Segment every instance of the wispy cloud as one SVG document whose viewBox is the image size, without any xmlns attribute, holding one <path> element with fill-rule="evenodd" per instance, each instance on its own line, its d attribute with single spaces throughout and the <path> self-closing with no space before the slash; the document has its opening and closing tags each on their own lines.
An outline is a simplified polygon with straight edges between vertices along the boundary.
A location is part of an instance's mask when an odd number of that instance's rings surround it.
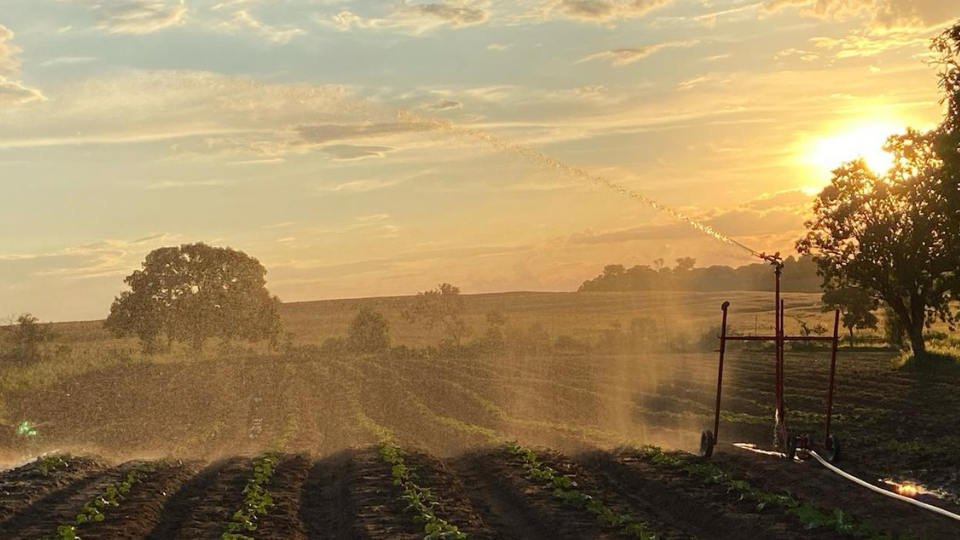
<svg viewBox="0 0 960 540">
<path fill-rule="evenodd" d="M 394 148 L 381 146 L 369 146 L 343 144 L 329 145 L 320 147 L 319 150 L 333 157 L 335 160 L 348 161 L 370 158 L 378 158 L 383 157 Z"/>
<path fill-rule="evenodd" d="M 151 191 L 175 189 L 188 189 L 214 187 L 223 187 L 233 185 L 233 182 L 229 180 L 221 180 L 214 179 L 210 180 L 187 181 L 177 180 L 168 180 L 156 181 L 146 184 L 144 189 Z"/>
<path fill-rule="evenodd" d="M 769 0 L 763 5 L 766 12 L 775 12 L 790 8 L 796 8 L 802 15 L 824 19 L 844 20 L 854 18 L 865 18 L 870 26 L 888 28 L 901 27 L 923 27 L 933 25 L 942 26 L 956 17 L 956 3 L 945 0 Z"/>
<path fill-rule="evenodd" d="M 290 42 L 294 37 L 306 34 L 306 31 L 301 28 L 290 25 L 278 26 L 265 23 L 259 20 L 246 10 L 238 10 L 233 16 L 231 20 L 220 24 L 219 27 L 227 30 L 246 29 L 252 30 L 257 34 L 268 41 L 277 44 L 285 44 Z"/>
<path fill-rule="evenodd" d="M 345 30 L 357 29 L 380 30 L 389 30 L 417 35 L 443 27 L 460 28 L 482 24 L 488 20 L 490 14 L 488 10 L 489 1 L 449 0 L 443 2 L 401 6 L 384 17 L 363 17 L 349 10 L 344 10 L 331 17 L 320 22 Z"/>
<path fill-rule="evenodd" d="M 21 64 L 18 57 L 21 49 L 13 43 L 14 32 L 0 23 L 0 104 L 14 105 L 46 100 L 44 96 L 38 89 L 27 86 L 19 79 Z"/>
<path fill-rule="evenodd" d="M 59 56 L 61 57 L 52 58 L 42 62 L 39 65 L 43 67 L 56 67 L 61 66 L 86 64 L 96 62 L 99 58 L 88 56 Z"/>
<path fill-rule="evenodd" d="M 692 47 L 700 42 L 696 40 L 689 40 L 685 41 L 672 41 L 653 44 L 635 48 L 625 48 L 606 50 L 591 54 L 579 60 L 577 63 L 581 63 L 599 59 L 606 59 L 612 62 L 613 65 L 620 66 L 631 64 L 649 56 L 659 51 L 669 48 Z"/>
<path fill-rule="evenodd" d="M 86 4 L 96 15 L 98 19 L 98 27 L 111 33 L 124 34 L 148 34 L 180 25 L 185 21 L 187 10 L 184 0 L 71 0 L 78 3 Z"/>
<path fill-rule="evenodd" d="M 617 21 L 642 17 L 651 11 L 669 4 L 674 0 L 547 0 L 536 10 L 536 16 L 546 19 L 569 19 L 587 22 L 611 24 Z"/>
</svg>

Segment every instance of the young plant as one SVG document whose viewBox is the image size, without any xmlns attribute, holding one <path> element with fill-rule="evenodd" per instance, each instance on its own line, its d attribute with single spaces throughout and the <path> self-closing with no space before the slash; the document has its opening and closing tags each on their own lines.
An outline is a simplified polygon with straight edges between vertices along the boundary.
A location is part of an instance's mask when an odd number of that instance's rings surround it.
<svg viewBox="0 0 960 540">
<path fill-rule="evenodd" d="M 258 517 L 267 514 L 270 508 L 274 505 L 272 497 L 265 487 L 269 482 L 280 459 L 279 454 L 269 453 L 253 460 L 253 475 L 248 481 L 243 491 L 244 498 L 243 506 L 232 515 L 231 519 L 226 525 L 226 529 L 221 535 L 221 540 L 253 540 L 243 533 L 256 531 Z"/>
<path fill-rule="evenodd" d="M 658 447 L 648 446 L 641 449 L 641 457 L 655 464 L 686 472 L 689 476 L 698 478 L 706 484 L 715 484 L 725 487 L 728 492 L 739 495 L 740 499 L 754 502 L 758 511 L 770 508 L 777 508 L 789 515 L 796 516 L 805 529 L 811 529 L 823 527 L 829 528 L 844 536 L 874 540 L 915 540 L 914 536 L 904 533 L 896 535 L 881 532 L 871 524 L 858 521 L 840 508 L 826 509 L 808 503 L 804 503 L 790 496 L 770 493 L 754 488 L 746 481 L 733 478 L 714 463 L 692 462 L 678 456 L 665 453 Z"/>
<path fill-rule="evenodd" d="M 639 540 L 661 540 L 662 536 L 649 530 L 646 523 L 627 514 L 620 514 L 606 506 L 603 502 L 580 490 L 575 480 L 542 463 L 535 452 L 525 448 L 516 443 L 512 443 L 507 446 L 507 450 L 521 461 L 530 478 L 543 484 L 551 490 L 554 497 L 569 505 L 582 509 L 596 518 L 600 523 L 616 529 L 622 535 Z"/>
<path fill-rule="evenodd" d="M 459 530 L 458 527 L 437 516 L 435 511 L 442 508 L 441 500 L 429 489 L 419 486 L 415 480 L 415 474 L 404 462 L 402 449 L 390 442 L 382 442 L 380 450 L 382 459 L 391 466 L 391 476 L 394 484 L 402 489 L 399 499 L 406 504 L 405 511 L 412 514 L 415 522 L 423 526 L 424 540 L 465 540 L 468 536 Z"/>
<path fill-rule="evenodd" d="M 100 522 L 104 520 L 108 509 L 118 507 L 121 502 L 137 483 L 141 482 L 144 475 L 154 470 L 152 464 L 145 464 L 129 470 L 124 477 L 118 481 L 105 487 L 102 493 L 85 504 L 77 515 L 74 522 L 58 526 L 56 536 L 44 536 L 41 540 L 80 540 L 75 529 L 85 523 Z"/>
</svg>

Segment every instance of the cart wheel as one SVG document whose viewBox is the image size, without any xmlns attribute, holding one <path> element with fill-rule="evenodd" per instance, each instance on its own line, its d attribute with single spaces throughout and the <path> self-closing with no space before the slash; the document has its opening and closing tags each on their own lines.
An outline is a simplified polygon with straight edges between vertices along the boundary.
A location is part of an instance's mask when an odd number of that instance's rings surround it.
<svg viewBox="0 0 960 540">
<path fill-rule="evenodd" d="M 785 451 L 785 456 L 787 460 L 793 461 L 797 454 L 797 448 L 798 444 L 797 437 L 791 434 L 787 437 L 787 441 Z"/>
<path fill-rule="evenodd" d="M 831 434 L 828 438 L 824 458 L 831 463 L 835 463 L 839 461 L 841 457 L 841 445 L 839 439 Z"/>
<path fill-rule="evenodd" d="M 708 458 L 712 456 L 715 443 L 714 438 L 712 431 L 708 430 L 704 430 L 701 435 L 700 452 L 700 456 Z"/>
<path fill-rule="evenodd" d="M 796 455 L 797 459 L 802 460 L 808 460 L 810 457 L 810 439 L 808 435 L 804 434 L 797 438 L 797 446 Z"/>
</svg>

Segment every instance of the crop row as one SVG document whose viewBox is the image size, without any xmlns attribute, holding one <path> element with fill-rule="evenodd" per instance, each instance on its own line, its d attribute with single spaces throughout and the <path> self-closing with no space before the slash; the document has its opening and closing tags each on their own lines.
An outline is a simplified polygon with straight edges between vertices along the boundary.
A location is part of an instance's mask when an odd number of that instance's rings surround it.
<svg viewBox="0 0 960 540">
<path fill-rule="evenodd" d="M 646 523 L 627 514 L 620 514 L 607 507 L 602 501 L 584 492 L 573 478 L 557 471 L 541 462 L 535 452 L 520 445 L 515 441 L 510 441 L 499 435 L 494 430 L 466 423 L 456 419 L 437 414 L 410 393 L 408 397 L 421 414 L 443 425 L 468 433 L 486 436 L 491 443 L 503 447 L 513 456 L 519 459 L 529 478 L 552 490 L 552 495 L 557 499 L 567 504 L 580 508 L 595 517 L 600 523 L 613 527 L 626 536 L 640 540 L 657 540 L 663 537 L 649 530 Z"/>
<path fill-rule="evenodd" d="M 77 528 L 87 523 L 103 521 L 106 517 L 106 511 L 119 506 L 121 502 L 137 482 L 142 481 L 142 477 L 156 469 L 153 464 L 144 464 L 128 471 L 123 478 L 105 487 L 101 493 L 83 506 L 73 522 L 59 525 L 54 536 L 44 536 L 42 540 L 78 540 Z"/>
<path fill-rule="evenodd" d="M 423 527 L 423 540 L 464 540 L 468 537 L 456 526 L 437 515 L 437 510 L 442 508 L 442 501 L 433 491 L 418 484 L 415 472 L 405 463 L 403 450 L 396 444 L 392 430 L 379 424 L 363 412 L 358 396 L 351 391 L 348 395 L 356 418 L 360 426 L 367 430 L 380 441 L 380 456 L 390 467 L 393 484 L 402 490 L 397 499 L 405 504 L 405 511 L 412 514 L 413 521 Z"/>
<path fill-rule="evenodd" d="M 254 459 L 253 464 L 253 474 L 246 484 L 243 491 L 244 499 L 242 507 L 235 512 L 227 523 L 224 531 L 221 535 L 221 540 L 253 540 L 243 533 L 256 531 L 258 518 L 266 514 L 274 504 L 272 497 L 266 487 L 274 473 L 280 459 L 278 454 L 269 453 Z"/>
<path fill-rule="evenodd" d="M 539 460 L 535 452 L 514 443 L 507 447 L 507 450 L 521 461 L 530 478 L 551 489 L 553 496 L 567 504 L 580 508 L 593 516 L 601 523 L 617 529 L 622 535 L 640 540 L 662 540 L 662 536 L 648 529 L 648 524 L 628 514 L 618 513 L 607 506 L 599 499 L 584 492 L 574 479 L 546 465 Z"/>
<path fill-rule="evenodd" d="M 896 535 L 879 531 L 875 526 L 858 520 L 840 508 L 827 509 L 803 502 L 791 496 L 766 492 L 752 486 L 744 480 L 736 479 L 712 462 L 694 461 L 663 452 L 659 447 L 648 446 L 641 449 L 640 456 L 654 464 L 685 472 L 690 476 L 697 478 L 706 484 L 715 484 L 726 488 L 728 492 L 738 494 L 741 499 L 756 503 L 757 510 L 761 511 L 767 508 L 777 508 L 789 515 L 796 516 L 805 528 L 812 529 L 823 527 L 831 528 L 839 534 L 853 538 L 862 538 L 870 540 L 917 540 L 913 536 L 905 533 Z"/>
</svg>

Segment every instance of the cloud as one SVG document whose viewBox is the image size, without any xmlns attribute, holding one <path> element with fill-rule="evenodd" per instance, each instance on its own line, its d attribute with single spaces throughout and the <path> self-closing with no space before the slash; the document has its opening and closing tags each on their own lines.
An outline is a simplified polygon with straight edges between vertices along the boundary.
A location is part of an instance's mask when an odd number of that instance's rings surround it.
<svg viewBox="0 0 960 540">
<path fill-rule="evenodd" d="M 381 146 L 364 146 L 343 144 L 331 145 L 320 147 L 319 150 L 331 156 L 336 160 L 347 161 L 358 160 L 368 158 L 378 158 L 383 157 L 394 148 Z"/>
<path fill-rule="evenodd" d="M 13 105 L 45 100 L 44 95 L 37 89 L 26 86 L 19 78 L 21 65 L 18 56 L 22 49 L 13 44 L 14 32 L 0 23 L 0 104 Z"/>
<path fill-rule="evenodd" d="M 39 90 L 25 86 L 23 83 L 15 80 L 10 80 L 0 75 L 0 104 L 14 105 L 19 104 L 24 104 L 37 101 L 44 101 L 45 97 Z"/>
<path fill-rule="evenodd" d="M 126 34 L 147 34 L 180 25 L 184 22 L 187 11 L 185 0 L 74 0 L 80 3 L 86 4 L 97 16 L 99 20 L 97 27 L 111 33 Z"/>
<path fill-rule="evenodd" d="M 735 208 L 710 211 L 698 217 L 699 221 L 717 231 L 738 239 L 746 239 L 774 235 L 798 236 L 804 229 L 803 223 L 813 198 L 799 190 L 790 190 L 773 194 L 764 194 Z M 567 240 L 570 244 L 583 245 L 608 244 L 648 240 L 665 241 L 696 238 L 702 234 L 687 224 L 680 222 L 651 224 L 610 231 L 588 231 L 571 235 Z"/>
<path fill-rule="evenodd" d="M 325 22 L 343 30 L 349 30 L 353 28 L 376 30 L 391 30 L 418 35 L 441 27 L 460 28 L 482 24 L 489 19 L 488 1 L 481 2 L 466 0 L 459 1 L 449 0 L 444 2 L 402 6 L 396 9 L 385 17 L 363 17 L 348 10 L 343 10 Z"/>
<path fill-rule="evenodd" d="M 700 43 L 696 40 L 690 40 L 686 41 L 676 41 L 664 42 L 636 48 L 622 48 L 603 51 L 589 55 L 576 62 L 581 63 L 591 61 L 597 59 L 608 59 L 616 66 L 621 66 L 633 63 L 649 56 L 659 51 L 667 48 L 690 47 Z"/>
<path fill-rule="evenodd" d="M 232 20 L 221 24 L 220 27 L 229 30 L 241 28 L 242 29 L 249 29 L 254 31 L 266 40 L 276 44 L 285 44 L 295 37 L 306 34 L 306 31 L 298 27 L 292 26 L 276 26 L 267 24 L 255 18 L 247 10 L 239 10 L 234 15 Z"/>
<path fill-rule="evenodd" d="M 867 18 L 869 26 L 886 28 L 897 27 L 922 27 L 947 23 L 960 16 L 960 6 L 948 0 L 768 0 L 763 9 L 768 12 L 775 12 L 789 8 L 795 8 L 804 16 L 833 20 L 844 20 L 854 18 Z"/>
<path fill-rule="evenodd" d="M 817 37 L 811 40 L 816 47 L 834 51 L 834 57 L 839 59 L 857 57 L 869 57 L 878 55 L 889 51 L 911 47 L 925 48 L 929 45 L 930 39 L 939 29 L 888 28 L 875 27 L 854 31 L 842 38 Z"/>
<path fill-rule="evenodd" d="M 487 45 L 487 50 L 496 51 L 502 52 L 512 48 L 513 44 L 493 43 Z"/>
<path fill-rule="evenodd" d="M 426 169 L 412 174 L 404 175 L 391 174 L 383 178 L 371 178 L 355 180 L 350 180 L 342 182 L 319 185 L 315 188 L 317 192 L 324 193 L 364 193 L 382 190 L 406 183 L 412 180 L 419 179 L 434 172 L 430 169 Z M 363 219 L 369 220 L 369 216 Z"/>
<path fill-rule="evenodd" d="M 22 50 L 12 43 L 15 34 L 8 28 L 0 24 L 0 76 L 13 76 L 19 74 L 20 67 L 20 63 L 17 57 Z"/>
<path fill-rule="evenodd" d="M 52 67 L 70 65 L 77 65 L 95 62 L 99 59 L 95 57 L 61 56 L 47 60 L 39 64 L 41 67 Z"/>
<path fill-rule="evenodd" d="M 295 129 L 305 143 L 321 143 L 336 140 L 363 139 L 387 135 L 429 131 L 432 127 L 423 123 L 411 122 L 387 122 L 383 123 L 303 125 Z"/>
<path fill-rule="evenodd" d="M 229 180 L 211 180 L 191 181 L 169 180 L 151 182 L 143 188 L 151 191 L 174 189 L 183 189 L 207 187 L 223 187 L 233 185 L 233 182 Z"/>
<path fill-rule="evenodd" d="M 290 151 L 292 143 L 306 144 L 292 127 L 303 123 L 344 122 L 356 121 L 356 117 L 373 118 L 362 101 L 351 96 L 343 87 L 305 84 L 263 84 L 249 79 L 202 72 L 180 71 L 132 72 L 60 85 L 47 103 L 33 106 L 29 109 L 4 115 L 4 129 L 0 131 L 0 148 L 46 147 L 85 144 L 134 144 L 152 141 L 171 140 L 172 154 L 183 157 L 197 157 L 233 153 L 249 154 L 261 158 L 275 158 L 275 150 Z"/>
<path fill-rule="evenodd" d="M 456 109 L 460 109 L 464 106 L 461 102 L 453 100 L 442 100 L 431 107 L 435 111 L 442 111 Z"/>
<path fill-rule="evenodd" d="M 669 4 L 674 0 L 548 0 L 539 8 L 542 18 L 553 19 L 559 18 L 600 23 L 611 23 L 615 21 L 642 17 L 653 10 Z"/>
</svg>

